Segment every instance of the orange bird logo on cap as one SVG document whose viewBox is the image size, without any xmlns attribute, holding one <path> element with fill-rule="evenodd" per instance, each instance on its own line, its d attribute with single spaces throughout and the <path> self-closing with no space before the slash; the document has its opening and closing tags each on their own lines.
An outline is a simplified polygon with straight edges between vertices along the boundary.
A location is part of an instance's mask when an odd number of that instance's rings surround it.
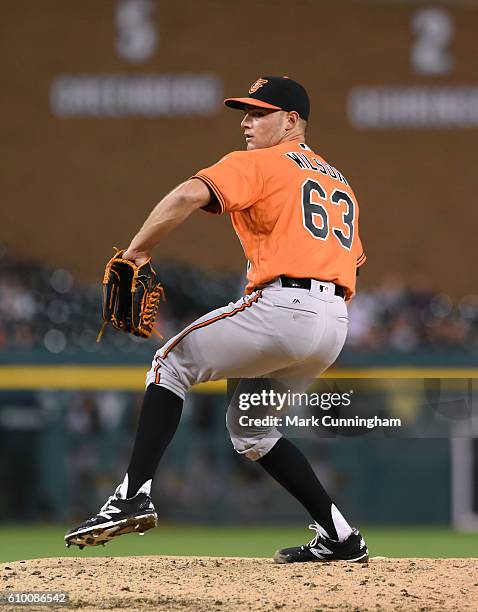
<svg viewBox="0 0 478 612">
<path fill-rule="evenodd" d="M 255 81 L 255 83 L 250 87 L 249 92 L 249 94 L 253 94 L 254 93 L 260 88 L 267 83 L 268 83 L 268 80 L 260 78 Z"/>
</svg>

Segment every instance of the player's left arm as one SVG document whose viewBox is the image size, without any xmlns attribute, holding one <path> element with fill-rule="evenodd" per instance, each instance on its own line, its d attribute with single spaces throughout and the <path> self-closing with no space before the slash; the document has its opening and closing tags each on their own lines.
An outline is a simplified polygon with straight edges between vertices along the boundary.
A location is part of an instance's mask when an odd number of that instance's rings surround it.
<svg viewBox="0 0 478 612">
<path fill-rule="evenodd" d="M 193 212 L 210 204 L 211 200 L 211 194 L 206 184 L 200 180 L 192 178 L 174 189 L 157 204 L 131 242 L 128 248 L 123 255 L 123 258 L 133 261 L 138 265 L 145 263 L 150 257 L 150 252 L 164 235 L 186 220 Z"/>
</svg>

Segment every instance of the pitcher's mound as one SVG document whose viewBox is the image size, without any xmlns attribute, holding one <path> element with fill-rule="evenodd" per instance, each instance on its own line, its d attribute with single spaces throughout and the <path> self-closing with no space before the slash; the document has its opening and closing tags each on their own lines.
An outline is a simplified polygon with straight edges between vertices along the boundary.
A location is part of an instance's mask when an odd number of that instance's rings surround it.
<svg viewBox="0 0 478 612">
<path fill-rule="evenodd" d="M 18 611 L 19 607 L 5 604 L 5 594 L 21 591 L 49 592 L 58 591 L 69 594 L 70 607 L 86 610 L 154 610 L 208 612 L 223 610 L 228 612 L 289 610 L 306 611 L 332 610 L 349 611 L 405 610 L 409 611 L 448 610 L 475 610 L 478 599 L 478 559 L 408 559 L 372 558 L 368 565 L 340 563 L 314 563 L 278 565 L 268 559 L 193 557 L 158 557 L 74 558 L 52 558 L 0 564 L 1 587 L 4 609 Z M 28 606 L 30 610 L 51 610 L 51 604 L 47 607 Z"/>
</svg>

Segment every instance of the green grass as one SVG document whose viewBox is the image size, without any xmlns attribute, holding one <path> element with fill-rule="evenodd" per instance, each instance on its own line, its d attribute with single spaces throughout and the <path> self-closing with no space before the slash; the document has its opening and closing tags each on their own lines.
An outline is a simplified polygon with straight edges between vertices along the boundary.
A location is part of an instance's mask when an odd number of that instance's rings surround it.
<svg viewBox="0 0 478 612">
<path fill-rule="evenodd" d="M 143 536 L 132 534 L 120 537 L 104 547 L 86 548 L 82 551 L 75 547 L 68 549 L 64 546 L 63 539 L 66 528 L 61 526 L 32 524 L 26 525 L 13 524 L 0 526 L 0 562 L 48 557 L 155 555 L 218 556 L 270 557 L 277 548 L 303 543 L 312 537 L 310 532 L 302 526 L 230 526 L 162 525 L 157 529 L 148 532 Z M 476 557 L 478 550 L 478 533 L 470 534 L 459 533 L 446 527 L 378 527 L 370 526 L 362 529 L 372 556 L 407 557 Z"/>
</svg>

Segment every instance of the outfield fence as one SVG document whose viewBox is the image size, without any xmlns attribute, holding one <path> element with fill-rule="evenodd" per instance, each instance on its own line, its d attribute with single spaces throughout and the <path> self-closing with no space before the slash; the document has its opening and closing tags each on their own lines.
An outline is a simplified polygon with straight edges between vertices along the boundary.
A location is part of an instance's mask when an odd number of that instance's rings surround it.
<svg viewBox="0 0 478 612">
<path fill-rule="evenodd" d="M 142 397 L 145 368 L 137 366 L 28 366 L 0 366 L 0 520 L 74 520 L 95 512 L 123 477 L 130 453 Z M 180 427 L 161 465 L 153 490 L 164 518 L 177 521 L 222 522 L 307 521 L 306 513 L 266 475 L 260 467 L 235 453 L 228 438 L 224 418 L 227 402 L 225 380 L 196 386 L 187 397 Z M 363 434 L 295 440 L 308 455 L 314 468 L 332 495 L 354 521 L 385 523 L 449 523 L 452 518 L 452 463 L 451 442 L 449 436 L 409 438 L 375 436 Z M 443 379 L 452 390 L 466 377 L 475 382 L 478 378 L 476 369 L 383 368 L 367 370 L 333 370 L 327 376 L 334 379 L 387 378 L 390 393 L 405 376 L 411 379 Z"/>
</svg>

